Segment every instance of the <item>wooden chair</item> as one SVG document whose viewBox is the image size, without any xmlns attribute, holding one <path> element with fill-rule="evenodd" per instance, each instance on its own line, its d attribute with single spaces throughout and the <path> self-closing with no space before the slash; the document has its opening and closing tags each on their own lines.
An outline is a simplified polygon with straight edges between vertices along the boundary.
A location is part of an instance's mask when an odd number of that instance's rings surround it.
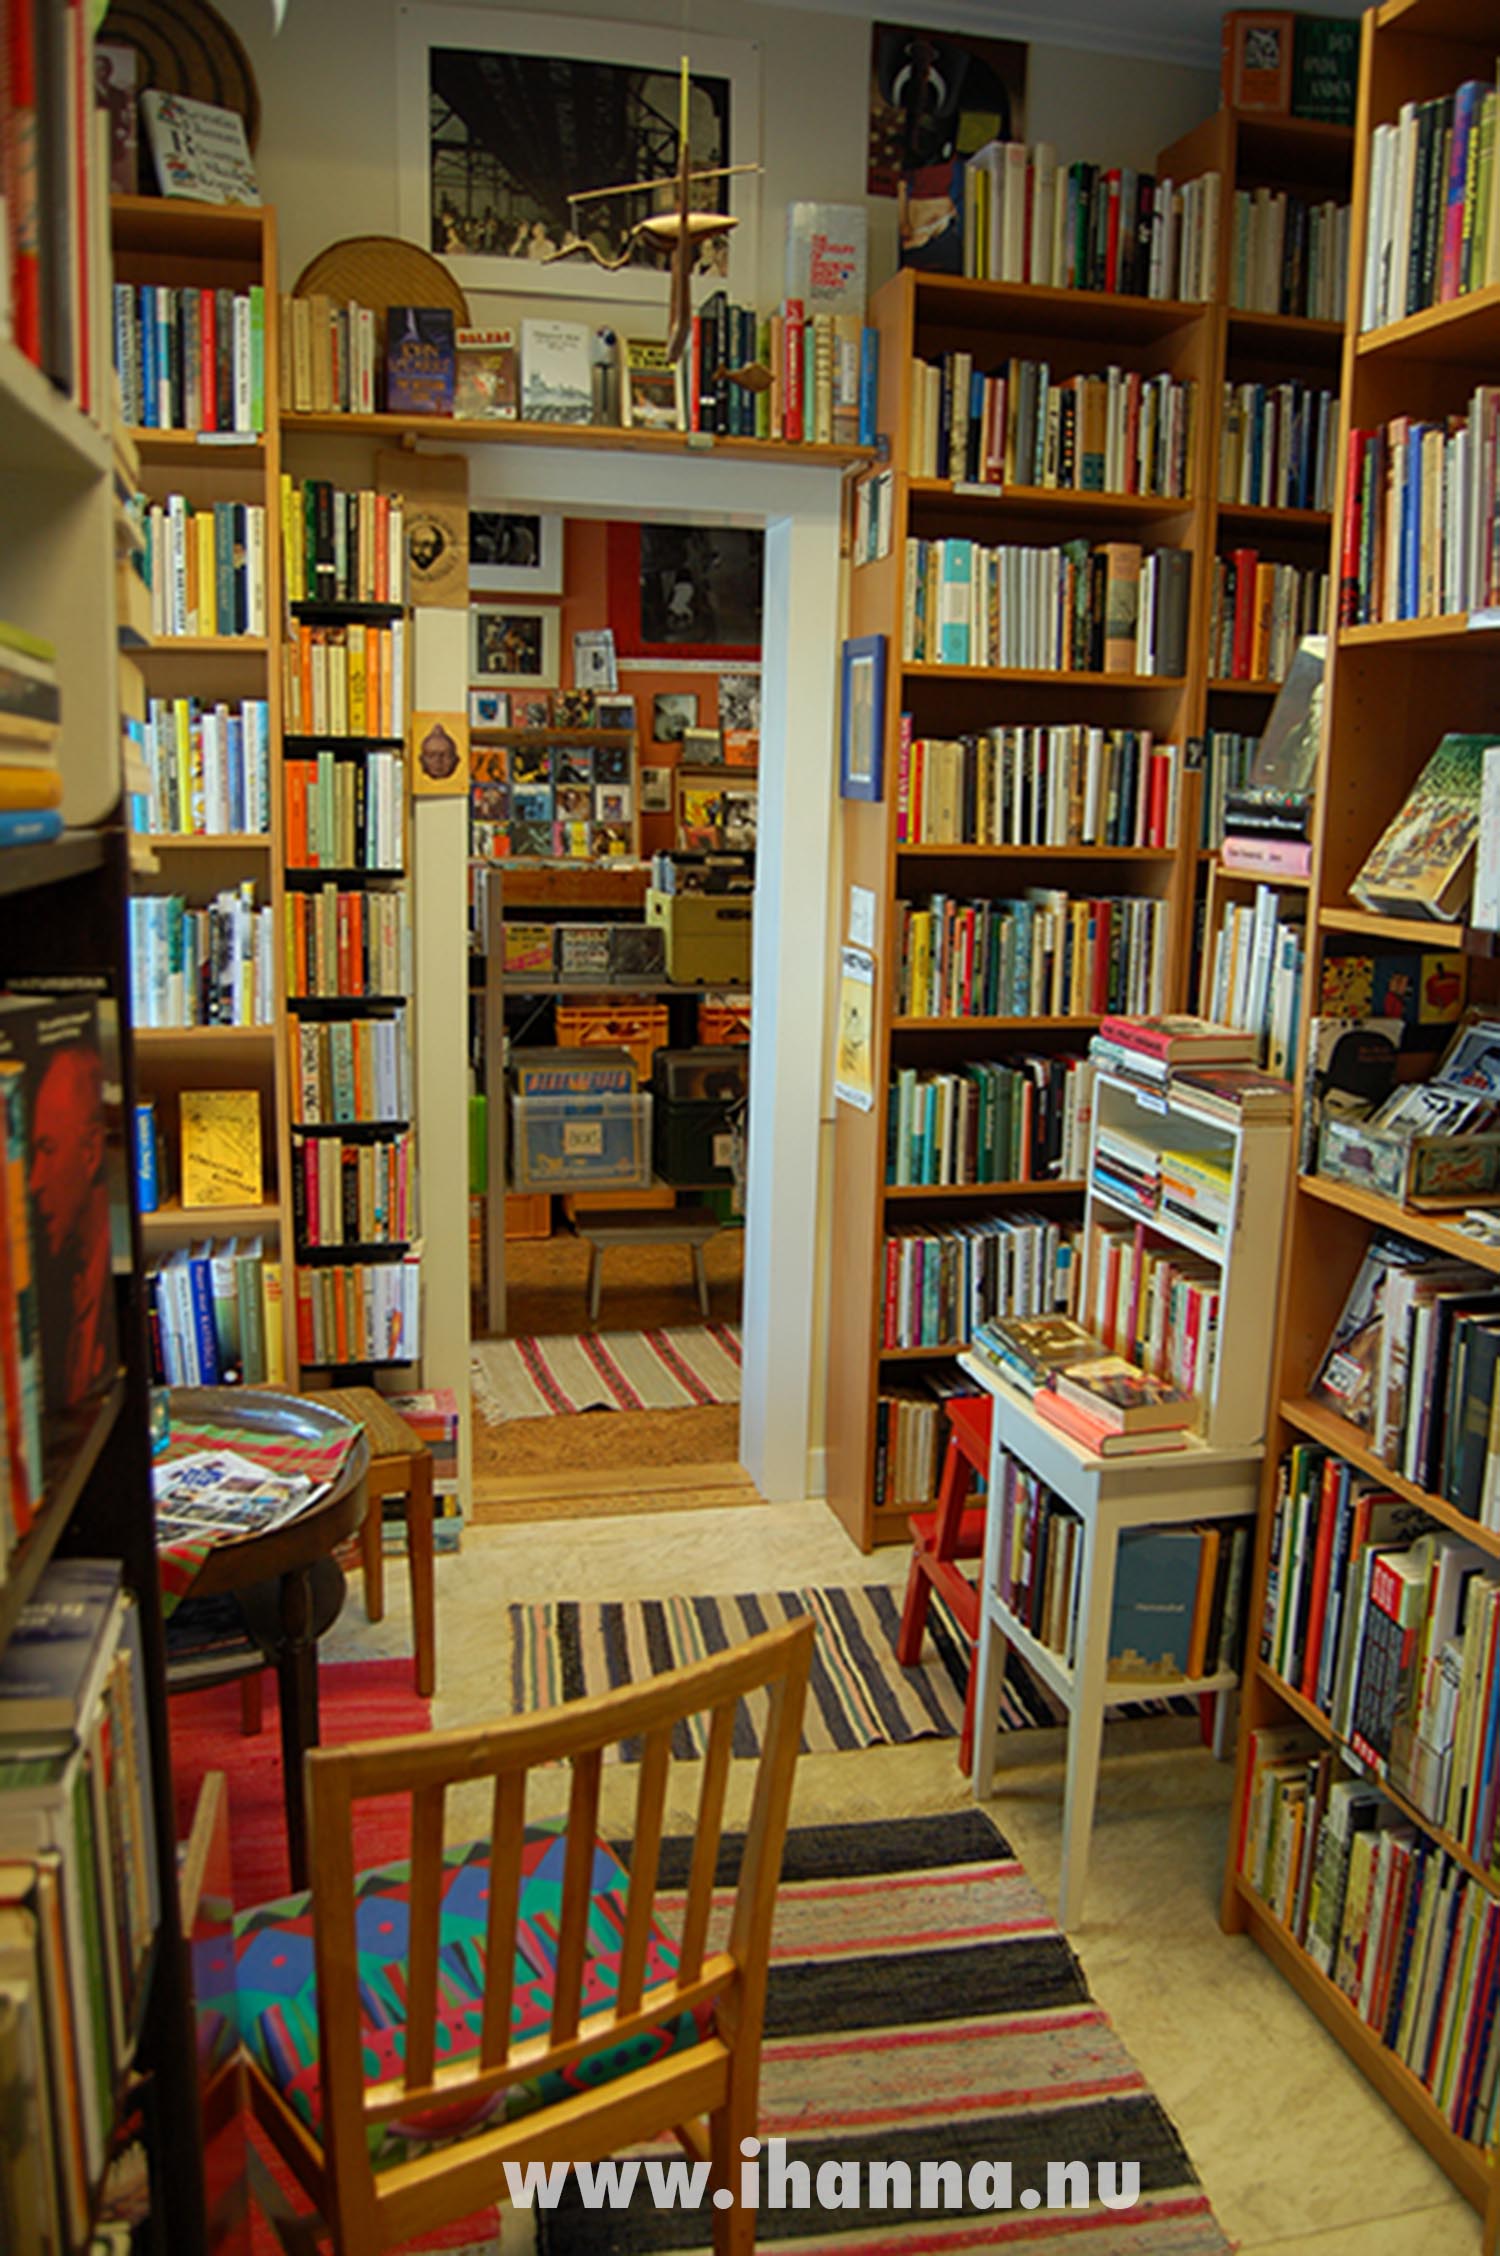
<svg viewBox="0 0 1500 2256">
<path fill-rule="evenodd" d="M 592 2160 L 666 2132 L 738 2194 L 741 2139 L 754 2132 L 770 1937 L 813 1639 L 805 1618 L 716 1657 L 618 1692 L 486 1727 L 314 1752 L 307 1765 L 314 1881 L 310 1896 L 241 1916 L 236 1925 L 237 2006 L 257 2118 L 325 2221 L 339 2256 L 371 2256 L 504 2196 L 503 2162 Z M 668 1936 L 654 1908 L 674 1734 L 693 1716 L 706 1724 L 690 1870 L 677 1940 Z M 710 1950 L 708 1932 L 737 1704 L 753 1694 L 764 1737 L 725 1947 Z M 357 1876 L 352 1839 L 355 1804 L 392 1793 L 410 1797 L 411 1865 Z M 596 1836 L 603 1750 L 633 1738 L 641 1745 L 629 1873 Z M 445 1792 L 479 1783 L 492 1788 L 490 1840 L 466 1849 L 445 1848 Z M 527 1774 L 557 1761 L 572 1766 L 566 1825 L 526 1829 Z M 748 2256 L 755 2243 L 755 2212 L 712 2209 L 718 2256 Z M 300 2060 L 291 2033 L 317 2027 L 317 2056 Z"/>
<path fill-rule="evenodd" d="M 935 1512 L 912 1515 L 913 1552 L 895 1653 L 902 1666 L 914 1666 L 920 1659 L 930 1600 L 934 1589 L 941 1593 L 969 1647 L 969 1672 L 958 1759 L 963 1773 L 971 1771 L 978 1662 L 979 1598 L 977 1589 L 957 1562 L 984 1556 L 985 1509 L 968 1507 L 975 1479 L 988 1476 L 993 1400 L 989 1395 L 951 1397 L 946 1404 L 950 1430 Z"/>
</svg>

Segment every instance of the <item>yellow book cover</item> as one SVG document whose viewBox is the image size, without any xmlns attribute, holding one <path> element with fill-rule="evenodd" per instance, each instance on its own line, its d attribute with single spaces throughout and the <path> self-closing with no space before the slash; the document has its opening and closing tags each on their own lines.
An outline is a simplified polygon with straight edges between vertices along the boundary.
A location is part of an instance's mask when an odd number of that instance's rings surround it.
<svg viewBox="0 0 1500 2256">
<path fill-rule="evenodd" d="M 260 1094 L 254 1089 L 183 1090 L 180 1097 L 180 1168 L 183 1206 L 197 1208 L 261 1204 L 263 1193 Z"/>
<path fill-rule="evenodd" d="M 54 766 L 25 764 L 12 766 L 0 764 L 0 809 L 15 810 L 47 809 L 60 805 L 62 793 L 61 775 Z"/>
<path fill-rule="evenodd" d="M 182 834 L 194 830 L 193 805 L 193 768 L 190 706 L 186 699 L 175 699 L 173 710 L 175 730 L 178 784 L 177 801 L 177 828 Z"/>
<path fill-rule="evenodd" d="M 265 1259 L 261 1265 L 263 1328 L 266 1380 L 272 1386 L 283 1386 L 286 1380 L 282 1269 L 280 1261 Z"/>
<path fill-rule="evenodd" d="M 357 736 L 372 733 L 367 728 L 367 691 L 366 630 L 362 624 L 349 625 L 347 642 L 348 665 L 347 725 L 349 734 Z"/>
<path fill-rule="evenodd" d="M 192 520 L 196 537 L 198 635 L 211 638 L 218 633 L 217 589 L 217 566 L 214 517 L 210 507 L 196 511 Z"/>
</svg>

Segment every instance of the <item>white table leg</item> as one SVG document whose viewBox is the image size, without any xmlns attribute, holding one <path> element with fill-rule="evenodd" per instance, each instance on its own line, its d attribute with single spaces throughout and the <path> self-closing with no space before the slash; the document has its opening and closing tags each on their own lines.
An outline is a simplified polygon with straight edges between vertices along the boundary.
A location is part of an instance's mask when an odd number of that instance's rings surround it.
<svg viewBox="0 0 1500 2256">
<path fill-rule="evenodd" d="M 975 1800 L 987 1800 L 993 1795 L 998 1732 L 998 1710 L 1007 1667 L 1008 1642 L 997 1620 L 992 1617 L 982 1593 L 976 1657 L 977 1673 L 973 1769 L 973 1789 Z"/>
<path fill-rule="evenodd" d="M 1084 1896 L 1102 1742 L 1117 1534 L 1103 1514 L 1086 1524 L 1078 1663 L 1069 1718 L 1059 1890 L 1059 1924 L 1066 1932 L 1079 1924 Z"/>
<path fill-rule="evenodd" d="M 1228 1759 L 1231 1753 L 1234 1735 L 1231 1725 L 1235 1704 L 1235 1695 L 1230 1692 L 1220 1692 L 1214 1696 L 1214 1715 L 1212 1749 L 1215 1759 L 1222 1762 Z"/>
</svg>

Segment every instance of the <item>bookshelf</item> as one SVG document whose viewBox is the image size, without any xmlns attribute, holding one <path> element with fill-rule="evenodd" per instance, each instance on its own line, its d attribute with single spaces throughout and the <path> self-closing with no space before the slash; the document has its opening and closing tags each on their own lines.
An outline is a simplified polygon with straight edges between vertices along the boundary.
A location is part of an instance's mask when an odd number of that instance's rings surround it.
<svg viewBox="0 0 1500 2256">
<path fill-rule="evenodd" d="M 178 898 L 194 910 L 247 883 L 271 920 L 269 1009 L 260 1024 L 142 1027 L 136 1042 L 142 1096 L 156 1106 L 158 1129 L 177 1168 L 177 1103 L 184 1089 L 254 1089 L 259 1097 L 264 1197 L 256 1209 L 186 1209 L 173 1197 L 143 1220 L 142 1236 L 152 1262 L 207 1239 L 260 1237 L 267 1265 L 281 1263 L 281 1370 L 266 1369 L 294 1388 L 298 1384 L 289 1211 L 289 1098 L 284 1044 L 276 1036 L 285 1001 L 282 980 L 282 812 L 274 762 L 280 715 L 280 679 L 272 633 L 155 635 L 129 650 L 152 701 L 196 700 L 210 712 L 219 704 L 240 715 L 255 703 L 265 705 L 264 829 L 214 826 L 212 812 L 150 836 L 156 872 L 136 879 L 136 892 Z M 166 291 L 264 292 L 264 427 L 257 433 L 132 426 L 142 490 L 153 504 L 181 494 L 194 509 L 238 502 L 265 511 L 265 616 L 269 626 L 280 614 L 280 547 L 275 538 L 281 458 L 274 395 L 277 278 L 275 213 L 268 207 L 209 206 L 149 197 L 114 197 L 111 208 L 116 282 Z"/>
<path fill-rule="evenodd" d="M 1322 962 L 1344 937 L 1464 949 L 1471 1000 L 1500 1001 L 1492 937 L 1434 923 L 1371 916 L 1351 902 L 1348 886 L 1444 732 L 1490 727 L 1500 689 L 1500 648 L 1461 616 L 1342 628 L 1331 635 L 1308 913 L 1308 978 L 1315 992 Z M 1452 91 L 1465 78 L 1494 79 L 1493 19 L 1466 0 L 1390 0 L 1364 17 L 1354 163 L 1349 326 L 1342 348 L 1339 471 L 1334 527 L 1342 525 L 1348 433 L 1405 414 L 1431 418 L 1460 412 L 1495 349 L 1500 293 L 1488 288 L 1360 334 L 1364 241 L 1370 213 L 1372 128 L 1395 121 L 1400 105 Z M 1248 1619 L 1263 1620 L 1282 1457 L 1299 1441 L 1321 1446 L 1391 1495 L 1500 1562 L 1500 1537 L 1387 1465 L 1364 1430 L 1309 1395 L 1310 1382 L 1372 1236 L 1384 1230 L 1485 1273 L 1500 1270 L 1500 1255 L 1436 1212 L 1419 1213 L 1367 1190 L 1305 1174 L 1293 1179 L 1275 1358 L 1275 1384 Z M 1242 1696 L 1235 1823 L 1226 1866 L 1221 1915 L 1226 1931 L 1249 1933 L 1482 2217 L 1485 2250 L 1500 2246 L 1500 2174 L 1493 2151 L 1461 2136 L 1435 2095 L 1337 1983 L 1243 1869 L 1242 1816 L 1256 1761 L 1256 1734 L 1297 1723 L 1332 1753 L 1342 1774 L 1377 1782 L 1415 1838 L 1445 1852 L 1483 1900 L 1500 1896 L 1494 1869 L 1367 1764 L 1325 1711 L 1251 1646 Z M 1330 543 L 1330 570 L 1338 573 L 1341 545 L 1336 531 Z"/>
<path fill-rule="evenodd" d="M 945 891 L 962 898 L 1002 898 L 1041 881 L 1072 894 L 1160 903 L 1162 1006 L 1179 1008 L 1186 981 L 1196 843 L 1195 789 L 1185 778 L 1171 847 L 927 846 L 913 853 L 896 834 L 902 713 L 909 713 L 914 737 L 954 737 L 993 727 L 1066 724 L 1152 731 L 1155 741 L 1184 747 L 1198 726 L 1200 687 L 1193 656 L 1204 638 L 1211 417 L 1205 412 L 1218 369 L 1213 307 L 902 271 L 874 296 L 870 318 L 880 332 L 879 427 L 891 437 L 894 488 L 890 550 L 852 571 L 849 633 L 885 636 L 885 790 L 882 802 L 843 804 L 843 885 L 872 895 L 876 967 L 872 1111 L 836 1107 L 834 1229 L 840 1255 L 831 1287 L 828 1437 L 829 1499 L 860 1546 L 904 1539 L 910 1507 L 875 1507 L 878 1397 L 897 1372 L 948 1369 L 963 1340 L 918 1348 L 884 1348 L 884 1245 L 888 1228 L 937 1227 L 1034 1210 L 1076 1228 L 1082 1200 L 1077 1182 L 1051 1180 L 896 1190 L 885 1181 L 890 1083 L 899 1069 L 954 1071 L 969 1060 L 1082 1054 L 1099 1013 L 998 1016 L 915 1015 L 900 1005 L 898 903 Z M 1180 676 L 985 668 L 903 661 L 903 582 L 907 539 L 971 539 L 986 545 L 1127 540 L 1192 556 L 1186 671 Z M 1199 399 L 1184 498 L 1024 488 L 959 488 L 947 479 L 909 476 L 915 387 L 910 364 L 960 350 L 986 370 L 1015 357 L 1049 361 L 1056 377 L 1119 368 L 1194 381 Z"/>
</svg>

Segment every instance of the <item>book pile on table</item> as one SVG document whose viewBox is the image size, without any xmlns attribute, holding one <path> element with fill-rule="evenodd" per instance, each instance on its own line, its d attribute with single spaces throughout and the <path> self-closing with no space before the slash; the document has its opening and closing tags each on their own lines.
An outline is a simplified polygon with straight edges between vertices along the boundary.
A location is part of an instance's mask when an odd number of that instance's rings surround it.
<svg viewBox="0 0 1500 2256">
<path fill-rule="evenodd" d="M 1204 1068 L 1257 1067 L 1258 1037 L 1253 1031 L 1238 1029 L 1186 1014 L 1158 1014 L 1147 1016 L 1106 1015 L 1090 1043 L 1090 1054 L 1104 1070 L 1120 1072 L 1160 1087 L 1169 1080 Z"/>
<path fill-rule="evenodd" d="M 1198 1414 L 1196 1398 L 1109 1351 L 1104 1342 L 1070 1316 L 1052 1315 L 1029 1318 L 995 1318 L 975 1327 L 972 1351 L 1010 1382 L 1029 1394 L 1037 1414 L 1095 1455 L 1110 1457 L 1182 1449 Z"/>
</svg>

